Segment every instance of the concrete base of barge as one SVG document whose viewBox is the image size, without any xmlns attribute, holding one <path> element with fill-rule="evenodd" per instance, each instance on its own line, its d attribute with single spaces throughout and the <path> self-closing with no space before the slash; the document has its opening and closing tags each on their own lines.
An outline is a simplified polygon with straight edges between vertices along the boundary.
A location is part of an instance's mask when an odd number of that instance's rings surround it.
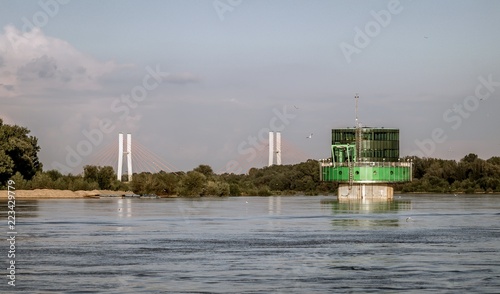
<svg viewBox="0 0 500 294">
<path fill-rule="evenodd" d="M 341 200 L 345 199 L 346 200 L 393 200 L 393 188 L 387 185 L 381 184 L 359 184 L 357 183 L 352 185 L 346 184 L 341 184 L 338 189 L 338 199 Z"/>
</svg>

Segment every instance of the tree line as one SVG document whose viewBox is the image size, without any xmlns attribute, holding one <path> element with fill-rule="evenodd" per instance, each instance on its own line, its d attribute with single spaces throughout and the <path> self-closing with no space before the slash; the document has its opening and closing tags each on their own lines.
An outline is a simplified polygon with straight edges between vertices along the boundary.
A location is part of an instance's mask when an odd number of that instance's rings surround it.
<svg viewBox="0 0 500 294">
<path fill-rule="evenodd" d="M 496 156 L 490 158 L 486 160 L 479 158 L 477 154 L 470 153 L 458 161 L 433 158 L 426 158 L 410 157 L 413 161 L 413 182 L 395 185 L 395 189 L 404 193 L 419 193 L 423 192 L 442 193 L 485 193 L 500 192 L 500 157 Z"/>
<path fill-rule="evenodd" d="M 26 179 L 19 171 L 9 178 L 15 181 L 17 189 L 52 189 L 85 190 L 114 190 L 131 191 L 137 194 L 175 195 L 185 197 L 222 196 L 236 196 L 243 195 L 258 196 L 304 194 L 308 195 L 333 194 L 337 191 L 338 183 L 323 182 L 319 181 L 319 162 L 311 159 L 305 162 L 291 165 L 276 165 L 260 168 L 251 168 L 247 174 L 235 174 L 229 173 L 215 174 L 209 165 L 200 165 L 189 172 L 168 172 L 162 171 L 155 173 L 145 172 L 133 174 L 133 181 L 127 182 L 118 181 L 114 169 L 110 166 L 98 166 L 86 165 L 82 175 L 62 175 L 58 170 L 37 171 L 30 179 Z M 394 190 L 404 193 L 486 193 L 500 192 L 500 157 L 493 157 L 487 160 L 480 159 L 476 154 L 470 154 L 458 161 L 433 158 L 423 158 L 413 157 L 413 181 L 394 185 Z"/>
<path fill-rule="evenodd" d="M 286 195 L 299 193 L 309 195 L 315 195 L 321 193 L 327 194 L 335 192 L 336 186 L 331 183 L 319 182 L 319 163 L 313 159 L 306 162 L 293 165 L 284 165 L 250 169 L 248 174 L 215 174 L 210 166 L 202 164 L 188 172 L 167 172 L 161 171 L 156 173 L 144 172 L 134 174 L 130 182 L 118 181 L 114 169 L 110 166 L 98 166 L 88 165 L 84 167 L 82 175 L 63 175 L 58 170 L 37 171 L 31 179 L 26 179 L 20 172 L 16 172 L 11 178 L 16 184 L 16 189 L 55 189 L 76 191 L 81 190 L 114 190 L 129 191 L 139 194 L 150 194 L 187 197 L 220 196 L 237 196 L 241 195 L 264 196 L 282 194 Z"/>
<path fill-rule="evenodd" d="M 56 170 L 45 171 L 38 159 L 39 148 L 37 138 L 29 135 L 30 131 L 24 127 L 5 125 L 0 118 L 0 188 L 4 188 L 9 178 L 15 181 L 17 189 L 28 189 L 111 190 L 132 191 L 137 194 L 175 195 L 188 197 L 219 196 L 258 195 L 262 196 L 279 194 L 288 195 L 297 193 L 311 195 L 336 193 L 339 183 L 321 182 L 319 175 L 319 162 L 311 159 L 294 165 L 276 165 L 260 168 L 251 168 L 247 174 L 215 174 L 210 166 L 202 164 L 190 171 L 147 173 L 136 173 L 130 182 L 118 181 L 113 167 L 86 165 L 80 175 L 64 175 Z M 407 157 L 403 160 L 413 160 L 413 181 L 394 185 L 395 191 L 406 193 L 430 192 L 435 193 L 485 193 L 500 192 L 500 156 L 484 160 L 471 153 L 458 161 L 432 158 Z"/>
</svg>

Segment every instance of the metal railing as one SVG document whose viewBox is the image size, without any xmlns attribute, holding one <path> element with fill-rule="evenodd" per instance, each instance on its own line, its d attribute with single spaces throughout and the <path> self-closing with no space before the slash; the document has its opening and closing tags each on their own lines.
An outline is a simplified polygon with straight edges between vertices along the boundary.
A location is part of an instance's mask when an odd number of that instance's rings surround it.
<svg viewBox="0 0 500 294">
<path fill-rule="evenodd" d="M 352 163 L 346 162 L 342 162 L 342 163 L 323 160 L 325 161 L 320 161 L 320 165 L 323 167 L 333 166 L 334 167 L 350 167 L 348 166 L 357 167 L 410 167 L 412 166 L 412 162 L 350 162 Z"/>
</svg>

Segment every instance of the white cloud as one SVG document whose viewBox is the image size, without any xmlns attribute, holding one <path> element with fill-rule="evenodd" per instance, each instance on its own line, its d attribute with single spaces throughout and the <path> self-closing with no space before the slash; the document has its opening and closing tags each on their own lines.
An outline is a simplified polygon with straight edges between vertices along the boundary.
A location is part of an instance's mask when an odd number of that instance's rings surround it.
<svg viewBox="0 0 500 294">
<path fill-rule="evenodd" d="M 127 67 L 113 62 L 101 62 L 79 51 L 65 41 L 45 35 L 39 28 L 35 28 L 29 32 L 23 32 L 10 25 L 4 28 L 4 32 L 0 36 L 0 96 L 11 97 L 35 94 L 52 89 L 83 90 L 96 90 L 102 88 L 99 78 L 114 71 Z"/>
<path fill-rule="evenodd" d="M 10 25 L 0 31 L 0 115 L 6 123 L 16 122 L 32 130 L 33 135 L 38 136 L 41 148 L 40 158 L 49 170 L 53 161 L 65 163 L 68 148 L 75 149 L 78 143 L 86 139 L 83 132 L 98 129 L 102 120 L 110 121 L 115 128 L 113 132 L 127 132 L 138 133 L 150 106 L 164 97 L 170 97 L 189 84 L 198 84 L 201 79 L 195 74 L 188 72 L 170 73 L 166 67 L 159 65 L 142 66 L 127 64 L 120 64 L 110 61 L 101 61 L 80 51 L 64 40 L 45 35 L 38 27 L 28 32 L 23 32 Z M 112 106 L 115 101 L 132 95 L 135 88 L 143 84 L 145 76 L 152 74 L 146 68 L 167 73 L 162 79 L 162 83 L 173 85 L 172 87 L 159 87 L 150 91 L 144 101 L 121 102 L 120 107 L 127 106 L 127 114 L 122 111 L 118 112 Z M 193 148 L 184 150 L 186 156 L 194 156 Z M 104 141 L 114 139 L 114 134 L 108 134 Z M 92 152 L 97 152 L 105 143 L 94 147 Z M 74 172 L 78 172 L 78 166 Z"/>
</svg>

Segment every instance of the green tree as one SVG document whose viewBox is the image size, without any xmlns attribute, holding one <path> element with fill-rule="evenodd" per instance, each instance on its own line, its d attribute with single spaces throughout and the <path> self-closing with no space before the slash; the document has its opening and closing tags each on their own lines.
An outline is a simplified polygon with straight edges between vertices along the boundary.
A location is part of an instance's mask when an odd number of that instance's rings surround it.
<svg viewBox="0 0 500 294">
<path fill-rule="evenodd" d="M 56 181 L 64 176 L 58 171 L 56 170 L 50 170 L 45 172 L 49 177 L 50 177 L 52 181 Z"/>
<path fill-rule="evenodd" d="M 205 188 L 204 195 L 217 196 L 229 196 L 230 192 L 230 186 L 228 183 L 220 181 L 208 181 Z"/>
<path fill-rule="evenodd" d="M 214 173 L 212 169 L 209 165 L 204 165 L 202 164 L 192 170 L 198 172 L 202 174 L 207 178 L 209 179 L 213 177 L 214 175 Z"/>
<path fill-rule="evenodd" d="M 425 174 L 426 173 L 427 165 L 426 163 L 427 159 L 423 158 L 424 159 L 417 157 L 408 157 L 404 159 L 409 159 L 413 161 L 413 177 L 414 179 L 418 179 L 422 178 Z"/>
<path fill-rule="evenodd" d="M 144 173 L 134 174 L 130 187 L 134 193 L 139 194 L 150 194 L 154 193 L 155 189 L 155 183 L 153 174 L 152 174 L 148 172 L 142 172 Z"/>
<path fill-rule="evenodd" d="M 206 176 L 198 171 L 189 171 L 182 179 L 178 191 L 179 195 L 192 197 L 199 196 L 203 194 L 206 182 Z"/>
<path fill-rule="evenodd" d="M 12 176 L 14 169 L 14 165 L 15 167 L 14 161 L 7 154 L 6 155 L 4 150 L 0 149 L 0 185 L 6 182 L 6 179 L 10 178 Z"/>
<path fill-rule="evenodd" d="M 3 121 L 0 117 L 0 184 L 4 184 L 8 179 L 18 172 L 22 175 L 24 179 L 30 180 L 37 172 L 42 170 L 42 165 L 39 161 L 38 156 L 40 149 L 37 138 L 29 135 L 30 131 L 27 128 L 15 125 L 11 125 L 3 124 Z"/>
<path fill-rule="evenodd" d="M 176 189 L 178 185 L 181 177 L 173 173 L 167 173 L 163 171 L 160 171 L 160 172 L 154 175 L 154 189 L 156 194 L 159 195 L 173 195 L 176 193 Z"/>
<path fill-rule="evenodd" d="M 109 166 L 100 167 L 102 166 L 85 165 L 84 168 L 84 174 L 83 179 L 90 184 L 96 182 L 100 189 L 107 190 L 112 189 L 115 184 L 116 175 L 113 168 Z"/>
<path fill-rule="evenodd" d="M 31 180 L 31 188 L 34 189 L 53 189 L 54 187 L 54 183 L 55 183 L 47 173 L 38 171 L 35 175 Z"/>
<path fill-rule="evenodd" d="M 230 188 L 229 195 L 234 196 L 240 196 L 241 194 L 241 190 L 238 184 L 233 183 L 229 184 L 229 190 Z"/>
<path fill-rule="evenodd" d="M 462 162 L 471 163 L 472 163 L 478 159 L 478 155 L 477 155 L 473 153 L 469 153 L 469 154 L 465 156 L 465 157 L 461 159 Z"/>
<path fill-rule="evenodd" d="M 81 190 L 85 190 L 87 191 L 99 189 L 99 187 L 97 183 L 96 182 L 92 182 L 90 183 L 84 180 L 83 177 L 79 176 L 76 177 L 75 176 L 69 184 L 69 190 L 76 191 Z"/>
<path fill-rule="evenodd" d="M 24 179 L 20 172 L 16 172 L 10 179 L 15 182 L 15 186 L 16 190 L 22 190 L 31 189 L 31 186 L 29 182 L 28 181 Z"/>
<path fill-rule="evenodd" d="M 495 165 L 500 166 L 500 157 L 498 156 L 494 156 L 487 160 L 487 162 L 493 165 Z"/>
<path fill-rule="evenodd" d="M 98 182 L 99 167 L 92 165 L 87 165 L 82 169 L 84 169 L 84 173 L 83 177 L 85 181 L 90 182 Z"/>
<path fill-rule="evenodd" d="M 68 176 L 62 176 L 58 178 L 54 182 L 54 189 L 64 190 L 68 190 L 71 188 L 69 188 L 71 180 L 72 179 Z"/>
<path fill-rule="evenodd" d="M 97 183 L 98 183 L 100 189 L 108 190 L 111 189 L 116 178 L 116 175 L 113 168 L 110 166 L 103 166 L 105 167 L 100 167 L 99 166 Z"/>
</svg>

